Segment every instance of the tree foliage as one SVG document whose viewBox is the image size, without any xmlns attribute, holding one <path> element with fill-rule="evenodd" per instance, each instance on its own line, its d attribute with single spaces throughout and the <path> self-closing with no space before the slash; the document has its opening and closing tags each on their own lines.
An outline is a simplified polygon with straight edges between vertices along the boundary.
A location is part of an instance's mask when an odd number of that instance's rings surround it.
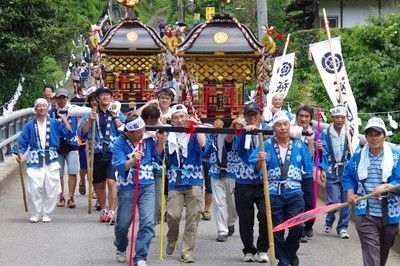
<svg viewBox="0 0 400 266">
<path fill-rule="evenodd" d="M 391 114 L 395 120 L 400 120 L 400 96 L 398 92 L 400 88 L 400 64 L 400 14 L 382 16 L 378 18 L 371 18 L 368 25 L 356 27 L 349 29 L 331 29 L 332 37 L 341 36 L 343 56 L 350 83 L 362 121 L 364 122 L 373 115 L 377 115 L 387 120 L 387 112 L 397 111 Z M 294 79 L 290 92 L 296 94 L 300 91 L 313 97 L 306 97 L 304 102 L 321 107 L 325 110 L 329 110 L 332 106 L 321 79 L 315 66 L 314 62 L 310 61 L 308 49 L 308 44 L 328 39 L 323 29 L 313 29 L 313 30 L 293 32 L 288 51 L 296 51 L 296 66 Z M 392 141 L 400 141 L 400 135 L 396 134 L 392 137 Z"/>
<path fill-rule="evenodd" d="M 23 86 L 31 90 L 24 89 L 24 93 L 35 94 L 40 91 L 44 84 L 42 80 L 40 87 L 36 82 L 37 79 L 36 74 L 41 71 L 40 69 L 47 60 L 43 58 L 52 58 L 58 71 L 65 71 L 72 46 L 72 40 L 81 34 L 88 31 L 91 24 L 95 23 L 104 9 L 105 2 L 101 2 L 97 0 L 61 0 L 57 1 L 49 0 L 30 0 L 29 2 L 22 0 L 0 1 L 0 99 L 1 106 L 13 93 L 9 86 L 16 85 L 20 75 L 24 75 L 26 79 Z M 52 73 L 47 73 L 45 80 L 53 84 L 57 81 L 52 79 Z M 10 85 L 9 80 L 14 80 Z"/>
</svg>

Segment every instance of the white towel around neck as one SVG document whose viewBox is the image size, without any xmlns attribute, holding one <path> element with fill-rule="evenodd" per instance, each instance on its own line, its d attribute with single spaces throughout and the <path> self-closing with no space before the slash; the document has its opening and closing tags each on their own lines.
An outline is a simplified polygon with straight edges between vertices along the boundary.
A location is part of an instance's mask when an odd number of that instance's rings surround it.
<svg viewBox="0 0 400 266">
<path fill-rule="evenodd" d="M 392 171 L 394 164 L 394 162 L 391 147 L 385 142 L 383 146 L 383 157 L 381 166 L 382 172 L 382 182 L 387 182 L 388 177 L 392 175 Z M 363 180 L 367 178 L 368 176 L 368 167 L 370 166 L 370 162 L 368 154 L 369 154 L 369 146 L 367 143 L 363 148 L 361 152 L 360 162 L 357 171 L 359 178 L 359 180 Z"/>
<path fill-rule="evenodd" d="M 178 150 L 180 146 L 181 148 L 182 156 L 186 158 L 187 158 L 188 152 L 188 145 L 190 137 L 190 134 L 184 133 L 180 133 L 170 132 L 167 137 L 169 154 L 171 154 L 176 151 L 179 153 Z"/>
</svg>

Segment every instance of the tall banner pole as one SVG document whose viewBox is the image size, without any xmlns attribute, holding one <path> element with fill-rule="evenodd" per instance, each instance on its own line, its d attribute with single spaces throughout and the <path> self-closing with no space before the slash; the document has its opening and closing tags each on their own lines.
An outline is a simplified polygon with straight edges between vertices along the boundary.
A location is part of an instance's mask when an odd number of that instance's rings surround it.
<svg viewBox="0 0 400 266">
<path fill-rule="evenodd" d="M 325 8 L 323 8 L 323 13 L 325 26 L 327 33 L 328 41 L 331 55 L 335 78 L 336 80 L 336 84 L 339 95 L 339 104 L 342 105 L 344 104 L 343 96 L 340 83 L 337 69 L 336 58 L 332 48 L 332 43 L 329 25 L 329 21 L 328 21 L 326 13 Z M 346 117 L 345 129 L 346 133 L 346 138 L 348 139 L 350 155 L 354 154 L 353 153 L 351 137 L 348 122 Z"/>
<path fill-rule="evenodd" d="M 338 90 L 339 96 L 339 104 L 343 105 L 343 97 L 341 89 L 339 80 L 335 55 L 333 52 L 332 45 L 331 35 L 329 25 L 329 21 L 328 21 L 326 13 L 325 8 L 323 8 L 323 12 L 325 28 L 327 33 L 328 40 L 330 51 L 332 58 L 333 69 L 334 71 L 336 81 L 336 85 Z"/>
</svg>

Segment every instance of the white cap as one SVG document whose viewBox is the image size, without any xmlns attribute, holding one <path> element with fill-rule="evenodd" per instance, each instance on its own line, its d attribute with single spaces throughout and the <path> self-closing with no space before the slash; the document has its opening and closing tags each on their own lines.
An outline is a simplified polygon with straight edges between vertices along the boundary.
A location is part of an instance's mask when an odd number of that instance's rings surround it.
<svg viewBox="0 0 400 266">
<path fill-rule="evenodd" d="M 388 133 L 386 127 L 383 120 L 381 118 L 375 117 L 373 117 L 369 119 L 365 127 L 364 134 L 369 129 L 373 129 L 379 132 L 384 133 L 385 137 Z"/>
<path fill-rule="evenodd" d="M 290 120 L 285 111 L 279 111 L 274 114 L 272 122 L 272 127 L 276 122 L 281 121 L 286 121 L 290 122 Z"/>
<path fill-rule="evenodd" d="M 125 129 L 128 131 L 137 131 L 145 127 L 145 123 L 143 119 L 141 117 L 137 117 L 137 118 L 125 124 Z"/>
<path fill-rule="evenodd" d="M 84 95 L 87 96 L 96 91 L 97 89 L 97 87 L 95 86 L 91 86 L 89 87 L 84 91 Z"/>
<path fill-rule="evenodd" d="M 337 106 L 331 109 L 330 110 L 332 116 L 347 116 L 347 108 L 344 106 L 339 106 L 341 105 Z"/>
<path fill-rule="evenodd" d="M 175 113 L 180 112 L 184 112 L 187 116 L 188 114 L 188 112 L 186 107 L 182 104 L 175 104 L 177 105 L 173 105 L 171 108 L 171 118 Z"/>
</svg>

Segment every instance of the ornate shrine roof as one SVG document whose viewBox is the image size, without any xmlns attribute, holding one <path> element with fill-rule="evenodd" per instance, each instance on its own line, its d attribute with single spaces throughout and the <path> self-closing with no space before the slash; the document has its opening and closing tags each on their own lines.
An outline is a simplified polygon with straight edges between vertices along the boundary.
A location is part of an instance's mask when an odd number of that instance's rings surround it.
<svg viewBox="0 0 400 266">
<path fill-rule="evenodd" d="M 177 49 L 179 54 L 183 55 L 196 54 L 253 54 L 257 56 L 261 54 L 263 47 L 258 41 L 250 29 L 246 26 L 242 24 L 236 19 L 226 14 L 217 14 L 212 19 L 205 22 L 194 27 L 188 35 L 184 42 L 179 45 Z"/>
<path fill-rule="evenodd" d="M 100 43 L 99 42 L 101 52 L 114 51 L 131 51 L 140 53 L 145 51 L 162 52 L 166 49 L 165 45 L 159 36 L 153 28 L 140 22 L 137 18 L 127 18 L 122 20 L 116 25 L 111 27 L 106 33 L 104 37 Z"/>
</svg>

